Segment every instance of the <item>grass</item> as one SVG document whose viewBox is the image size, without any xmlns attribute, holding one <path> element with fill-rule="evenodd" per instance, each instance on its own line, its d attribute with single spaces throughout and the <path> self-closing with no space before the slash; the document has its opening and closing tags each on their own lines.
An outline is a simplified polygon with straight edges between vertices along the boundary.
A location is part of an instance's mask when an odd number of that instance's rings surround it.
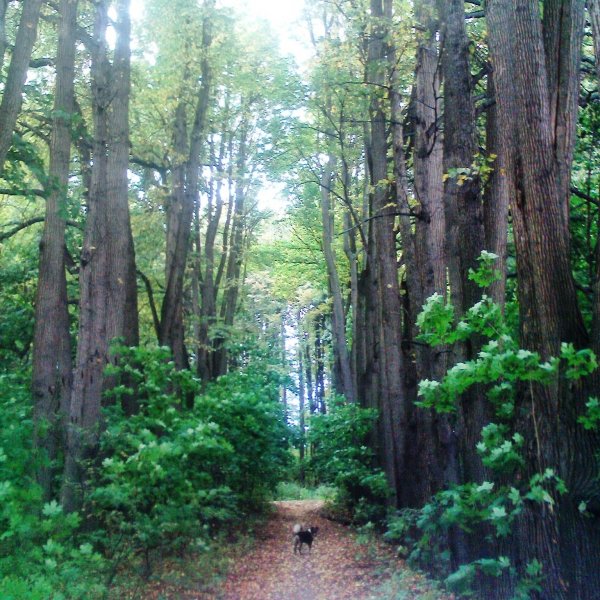
<svg viewBox="0 0 600 600">
<path fill-rule="evenodd" d="M 323 485 L 313 488 L 305 487 L 295 482 L 280 482 L 277 487 L 274 500 L 321 500 L 329 500 L 335 495 L 335 488 Z"/>
</svg>

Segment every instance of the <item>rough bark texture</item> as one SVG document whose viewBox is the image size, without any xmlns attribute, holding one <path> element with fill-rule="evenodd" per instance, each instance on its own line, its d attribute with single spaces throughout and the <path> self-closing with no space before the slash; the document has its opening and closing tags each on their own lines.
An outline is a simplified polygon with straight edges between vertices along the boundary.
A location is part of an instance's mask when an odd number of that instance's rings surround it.
<svg viewBox="0 0 600 600">
<path fill-rule="evenodd" d="M 553 124 L 552 133 L 553 150 L 556 162 L 557 175 L 561 203 L 565 219 L 568 223 L 570 192 L 570 178 L 576 135 L 577 121 L 571 117 L 577 112 L 579 96 L 579 74 L 584 23 L 585 2 L 581 0 L 577 1 L 561 0 L 545 0 L 543 11 L 543 38 L 545 53 L 546 74 L 548 90 L 548 107 L 550 120 Z"/>
<path fill-rule="evenodd" d="M 26 80 L 29 63 L 33 47 L 36 40 L 38 23 L 42 4 L 42 0 L 27 0 L 23 5 L 19 26 L 0 106 L 0 175 L 2 174 L 7 153 L 11 145 L 12 137 L 16 121 L 20 111 L 22 102 L 22 91 Z"/>
<path fill-rule="evenodd" d="M 95 48 L 92 58 L 92 88 L 94 127 L 93 162 L 88 216 L 81 258 L 80 281 L 80 322 L 77 353 L 69 418 L 62 497 L 63 506 L 68 511 L 77 509 L 83 501 L 85 488 L 85 472 L 81 461 L 94 455 L 100 426 L 100 411 L 105 384 L 104 369 L 109 361 L 109 342 L 119 336 L 128 346 L 137 344 L 137 308 L 135 262 L 129 217 L 127 175 L 129 150 L 128 125 L 130 40 L 129 0 L 117 1 L 117 17 L 113 24 L 117 36 L 113 64 L 109 62 L 106 38 L 109 2 L 104 0 L 96 5 L 94 32 Z"/>
<path fill-rule="evenodd" d="M 425 300 L 434 293 L 446 295 L 445 221 L 443 197 L 443 139 L 439 121 L 442 111 L 440 88 L 441 78 L 438 45 L 438 21 L 435 1 L 422 0 L 415 4 L 415 16 L 418 24 L 415 81 L 410 112 L 414 134 L 413 157 L 414 182 L 413 191 L 418 204 L 414 209 L 414 228 L 410 217 L 406 216 L 410 211 L 404 161 L 403 134 L 400 125 L 402 117 L 398 108 L 393 111 L 395 172 L 402 238 L 403 256 L 406 266 L 407 280 L 406 329 L 408 346 L 407 359 L 414 357 L 414 380 L 441 378 L 445 371 L 445 352 L 414 343 L 416 333 L 416 318 Z M 411 478 L 410 493 L 406 500 L 408 505 L 421 506 L 446 483 L 457 480 L 456 465 L 456 445 L 448 417 L 437 415 L 430 411 L 412 406 L 409 415 L 409 439 L 407 445 L 407 476 Z M 413 387 L 412 401 L 417 393 Z"/>
<path fill-rule="evenodd" d="M 514 197 L 515 191 L 513 172 L 507 169 L 507 153 L 514 143 L 512 138 L 508 139 L 505 132 L 498 127 L 498 111 L 493 73 L 488 73 L 488 96 L 495 101 L 488 109 L 486 124 L 486 150 L 487 157 L 496 157 L 491 165 L 492 169 L 484 194 L 484 212 L 485 250 L 496 254 L 498 258 L 494 265 L 500 275 L 497 281 L 493 282 L 487 293 L 499 306 L 504 307 L 505 300 L 507 260 L 508 211 L 510 199 Z"/>
<path fill-rule="evenodd" d="M 479 177 L 473 171 L 462 181 L 450 170 L 460 168 L 472 168 L 478 148 L 476 124 L 464 12 L 464 2 L 460 0 L 450 0 L 441 4 L 441 13 L 444 23 L 442 42 L 443 46 L 442 61 L 444 84 L 444 170 L 448 176 L 445 186 L 445 210 L 447 243 L 448 277 L 451 301 L 455 308 L 457 315 L 461 315 L 480 299 L 481 291 L 468 277 L 469 269 L 475 268 L 484 243 L 483 219 Z M 459 451 L 462 469 L 461 479 L 469 481 L 482 481 L 483 469 L 480 459 L 473 451 L 480 437 L 481 428 L 487 423 L 482 392 L 475 387 L 462 396 L 457 425 Z M 462 344 L 456 344 L 453 349 L 456 362 L 474 357 L 477 351 L 476 345 L 472 340 Z"/>
<path fill-rule="evenodd" d="M 50 155 L 49 178 L 52 186 L 46 198 L 44 229 L 40 246 L 40 259 L 36 302 L 32 373 L 32 391 L 34 400 L 35 446 L 46 454 L 49 461 L 54 461 L 63 442 L 64 420 L 68 412 L 70 401 L 72 367 L 65 261 L 65 238 L 67 191 L 71 144 L 71 130 L 70 117 L 74 112 L 74 89 L 75 35 L 78 0 L 62 0 L 60 4 L 60 20 L 56 64 L 56 77 L 54 111 Z M 47 499 L 51 497 L 53 489 L 54 472 L 50 465 L 44 463 L 38 470 L 37 477 Z"/>
<path fill-rule="evenodd" d="M 576 104 L 567 101 L 565 94 L 577 86 L 582 2 L 546 3 L 544 18 L 540 16 L 538 3 L 526 0 L 494 0 L 487 3 L 491 53 L 497 90 L 499 129 L 516 132 L 518 143 L 512 150 L 515 158 L 507 163 L 516 173 L 517 193 L 512 206 L 521 315 L 521 344 L 545 357 L 558 354 L 561 341 L 573 342 L 578 348 L 587 344 L 587 336 L 579 309 L 570 264 L 567 212 L 569 191 L 563 185 L 570 172 L 569 132 L 574 130 L 577 115 Z M 570 492 L 557 499 L 553 509 L 536 503 L 529 505 L 516 525 L 517 561 L 524 565 L 535 556 L 543 564 L 546 577 L 540 597 L 549 599 L 596 598 L 599 582 L 593 563 L 598 561 L 598 517 L 582 518 L 577 507 L 580 498 L 598 499 L 596 436 L 583 431 L 577 420 L 587 396 L 586 386 L 569 386 L 557 380 L 553 385 L 522 390 L 517 405 L 518 426 L 527 441 L 524 479 L 551 467 L 564 480 Z"/>
<path fill-rule="evenodd" d="M 368 234 L 367 265 L 362 277 L 363 293 L 365 294 L 363 336 L 364 362 L 359 384 L 366 403 L 377 403 L 381 415 L 377 435 L 378 452 L 394 495 L 393 501 L 398 502 L 404 470 L 406 423 L 406 392 L 403 379 L 404 365 L 402 350 L 402 311 L 398 278 L 395 221 L 396 210 L 388 179 L 387 151 L 388 147 L 387 122 L 382 86 L 386 84 L 386 69 L 388 48 L 385 39 L 391 19 L 391 2 L 379 0 L 372 0 L 370 5 L 372 20 L 368 44 L 368 59 L 367 76 L 371 89 L 369 148 L 369 169 L 373 191 L 371 198 L 371 221 Z"/>
</svg>

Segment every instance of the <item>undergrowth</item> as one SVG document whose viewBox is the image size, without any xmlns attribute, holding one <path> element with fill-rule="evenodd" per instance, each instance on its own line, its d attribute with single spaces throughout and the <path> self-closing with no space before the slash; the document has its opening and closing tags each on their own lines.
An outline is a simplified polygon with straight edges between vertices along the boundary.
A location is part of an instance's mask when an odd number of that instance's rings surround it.
<svg viewBox="0 0 600 600">
<path fill-rule="evenodd" d="M 330 500 L 336 495 L 336 488 L 326 485 L 319 485 L 315 487 L 308 487 L 296 482 L 280 482 L 277 486 L 275 493 L 274 499 L 279 501 L 294 500 Z"/>
</svg>

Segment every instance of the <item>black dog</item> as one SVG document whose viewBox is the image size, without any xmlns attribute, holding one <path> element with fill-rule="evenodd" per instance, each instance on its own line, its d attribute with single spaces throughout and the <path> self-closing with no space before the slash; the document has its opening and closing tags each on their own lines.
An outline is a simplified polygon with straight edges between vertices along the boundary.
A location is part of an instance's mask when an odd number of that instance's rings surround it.
<svg viewBox="0 0 600 600">
<path fill-rule="evenodd" d="M 312 546 L 313 541 L 319 529 L 318 527 L 311 527 L 304 530 L 301 525 L 297 524 L 293 527 L 294 539 L 294 555 L 298 551 L 299 554 L 302 554 L 302 545 L 305 544 L 309 547 L 309 553 L 310 553 Z"/>
</svg>

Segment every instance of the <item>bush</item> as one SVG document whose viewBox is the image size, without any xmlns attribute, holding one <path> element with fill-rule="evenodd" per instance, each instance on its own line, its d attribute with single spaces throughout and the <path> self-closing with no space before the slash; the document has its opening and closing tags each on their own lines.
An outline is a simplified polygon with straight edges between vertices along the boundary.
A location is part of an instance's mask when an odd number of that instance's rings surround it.
<svg viewBox="0 0 600 600">
<path fill-rule="evenodd" d="M 346 515 L 355 523 L 380 522 L 385 518 L 387 501 L 390 492 L 385 475 L 381 470 L 373 467 L 374 453 L 367 444 L 367 438 L 372 429 L 377 418 L 377 411 L 373 409 L 365 409 L 355 404 L 349 404 L 339 401 L 333 402 L 329 414 L 310 417 L 309 442 L 313 444 L 315 449 L 308 466 L 318 480 L 336 487 L 337 491 L 333 504 L 336 511 Z"/>
<path fill-rule="evenodd" d="M 117 402 L 106 411 L 107 427 L 101 438 L 101 453 L 104 458 L 95 473 L 94 488 L 87 509 L 101 520 L 107 533 L 100 539 L 110 553 L 120 552 L 119 541 L 125 538 L 132 551 L 142 551 L 149 571 L 149 552 L 158 548 L 178 552 L 191 544 L 202 546 L 217 529 L 240 518 L 246 513 L 261 506 L 277 484 L 288 455 L 286 433 L 277 400 L 277 388 L 269 379 L 268 373 L 256 368 L 222 377 L 195 398 L 193 409 L 184 409 L 182 398 L 199 393 L 199 384 L 188 371 L 176 371 L 167 349 L 118 348 L 119 364 L 110 371 L 117 383 L 110 396 L 136 395 L 139 405 L 139 413 L 127 417 Z"/>
<path fill-rule="evenodd" d="M 76 534 L 81 520 L 78 514 L 65 515 L 56 501 L 44 504 L 40 487 L 33 481 L 32 442 L 31 398 L 28 391 L 29 373 L 0 374 L 0 451 L 0 598 L 17 600 L 75 598 L 100 598 L 105 590 L 103 574 L 107 564 L 83 537 Z"/>
</svg>

